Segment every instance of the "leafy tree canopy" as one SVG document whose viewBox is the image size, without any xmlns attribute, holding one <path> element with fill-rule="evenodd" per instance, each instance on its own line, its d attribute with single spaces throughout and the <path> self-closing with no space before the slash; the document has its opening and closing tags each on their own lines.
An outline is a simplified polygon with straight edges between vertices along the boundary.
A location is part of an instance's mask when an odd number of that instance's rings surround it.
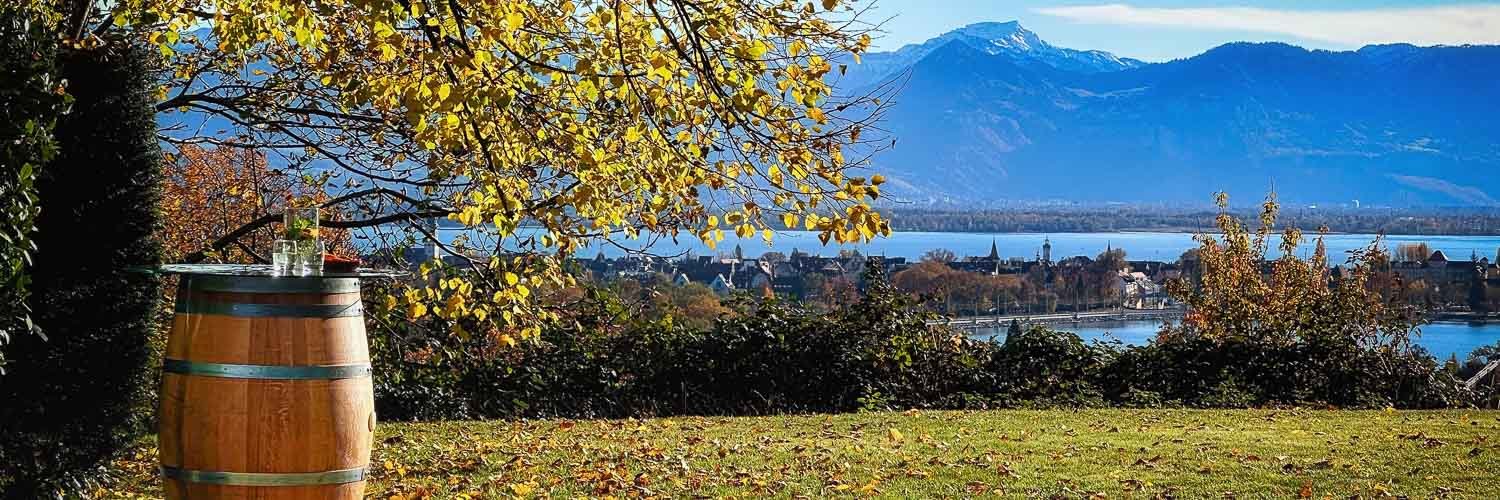
<svg viewBox="0 0 1500 500">
<path fill-rule="evenodd" d="M 93 32 L 124 30 L 155 45 L 168 63 L 158 111 L 183 114 L 185 126 L 161 131 L 168 143 L 203 143 L 270 150 L 290 167 L 329 172 L 328 185 L 367 215 L 366 226 L 405 223 L 422 238 L 439 239 L 420 220 L 437 217 L 461 224 L 472 237 L 443 245 L 473 270 L 460 272 L 437 259 L 421 267 L 430 286 L 410 287 L 387 298 L 388 307 L 414 319 L 432 315 L 456 325 L 460 319 L 476 319 L 487 334 L 507 343 L 533 334 L 554 313 L 537 306 L 534 293 L 569 284 L 560 259 L 585 246 L 641 237 L 695 237 L 712 246 L 729 235 L 770 238 L 781 227 L 819 231 L 825 241 L 862 241 L 889 233 L 889 223 L 867 205 L 880 195 L 881 176 L 861 177 L 851 171 L 884 143 L 871 132 L 884 104 L 877 93 L 842 96 L 828 83 L 869 48 L 871 28 L 847 0 L 544 0 L 123 0 L 99 13 L 80 0 L 57 0 L 68 15 L 61 32 L 85 44 Z"/>
</svg>

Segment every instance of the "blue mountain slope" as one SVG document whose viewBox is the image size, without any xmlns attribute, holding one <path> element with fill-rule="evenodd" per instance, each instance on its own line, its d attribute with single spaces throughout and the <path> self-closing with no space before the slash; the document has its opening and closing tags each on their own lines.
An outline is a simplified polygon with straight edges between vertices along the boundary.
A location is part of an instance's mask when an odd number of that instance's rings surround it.
<svg viewBox="0 0 1500 500">
<path fill-rule="evenodd" d="M 1146 65 L 1138 60 L 1118 57 L 1104 51 L 1081 51 L 1053 46 L 1013 21 L 1004 23 L 990 22 L 972 24 L 919 44 L 906 45 L 895 51 L 864 54 L 859 64 L 850 64 L 849 73 L 837 83 L 841 88 L 858 89 L 901 76 L 905 70 L 943 46 L 956 42 L 988 55 L 1004 57 L 1013 61 L 1037 62 L 1064 70 L 1085 73 L 1116 71 Z"/>
<path fill-rule="evenodd" d="M 987 50 L 961 38 L 949 37 L 901 70 L 910 78 L 884 123 L 898 139 L 896 147 L 877 159 L 877 168 L 893 179 L 891 193 L 913 201 L 941 200 L 979 202 L 1012 199 L 1065 199 L 1081 201 L 1201 202 L 1217 189 L 1257 197 L 1274 185 L 1284 199 L 1315 204 L 1359 200 L 1366 204 L 1494 205 L 1500 195 L 1500 99 L 1500 47 L 1416 47 L 1408 45 L 1373 46 L 1350 52 L 1311 51 L 1284 44 L 1229 44 L 1188 59 L 1112 70 L 1076 69 L 1042 58 L 1022 58 Z"/>
</svg>

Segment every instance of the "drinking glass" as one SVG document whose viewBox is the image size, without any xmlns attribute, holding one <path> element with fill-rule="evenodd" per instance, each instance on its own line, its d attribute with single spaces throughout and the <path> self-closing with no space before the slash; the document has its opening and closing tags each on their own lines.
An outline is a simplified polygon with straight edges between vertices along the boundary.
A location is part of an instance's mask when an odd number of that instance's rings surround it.
<svg viewBox="0 0 1500 500">
<path fill-rule="evenodd" d="M 319 209 L 315 207 L 305 207 L 301 208 L 291 207 L 284 212 L 284 218 L 285 238 L 300 241 L 315 240 L 319 238 Z"/>
<path fill-rule="evenodd" d="M 280 276 L 292 274 L 294 262 L 297 259 L 298 249 L 297 241 L 284 239 L 273 240 L 272 251 L 272 267 L 271 271 L 273 275 Z"/>
<path fill-rule="evenodd" d="M 304 276 L 308 275 L 321 274 L 323 267 L 323 257 L 325 246 L 322 241 L 314 239 L 315 240 L 305 240 L 297 242 L 296 264 L 298 274 Z"/>
</svg>

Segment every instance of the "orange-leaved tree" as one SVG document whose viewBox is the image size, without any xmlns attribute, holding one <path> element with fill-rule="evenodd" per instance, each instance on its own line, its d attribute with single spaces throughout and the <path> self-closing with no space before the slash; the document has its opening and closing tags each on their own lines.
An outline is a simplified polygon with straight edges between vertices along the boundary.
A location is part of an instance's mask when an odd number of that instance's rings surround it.
<svg viewBox="0 0 1500 500">
<path fill-rule="evenodd" d="M 160 237 L 164 246 L 164 261 L 177 262 L 205 249 L 204 259 L 215 262 L 234 263 L 266 262 L 271 241 L 281 237 L 272 225 L 257 226 L 232 239 L 232 245 L 217 248 L 214 243 L 256 220 L 276 219 L 293 199 L 299 204 L 321 204 L 329 199 L 324 192 L 299 186 L 299 179 L 271 168 L 264 153 L 250 149 L 225 146 L 208 148 L 184 143 L 164 164 L 162 207 L 164 227 Z M 335 229 L 322 231 L 321 237 L 327 242 L 329 252 L 348 255 L 355 252 L 348 230 Z M 336 207 L 330 207 L 330 218 L 339 219 Z"/>
<path fill-rule="evenodd" d="M 1381 346 L 1405 347 L 1420 319 L 1418 311 L 1403 300 L 1386 296 L 1369 283 L 1379 264 L 1385 261 L 1379 237 L 1366 248 L 1353 251 L 1335 273 L 1330 267 L 1323 241 L 1324 230 L 1313 240 L 1314 248 L 1309 258 L 1298 257 L 1297 252 L 1305 237 L 1299 229 L 1291 226 L 1280 232 L 1279 257 L 1267 260 L 1267 252 L 1274 239 L 1279 206 L 1273 193 L 1262 202 L 1258 227 L 1252 230 L 1243 222 L 1228 213 L 1228 196 L 1222 192 L 1215 196 L 1220 212 L 1215 220 L 1220 234 L 1197 234 L 1201 282 L 1179 279 L 1167 283 L 1170 295 L 1186 304 L 1188 311 L 1182 326 L 1163 330 L 1163 336 L 1188 335 L 1216 339 L 1287 345 L 1317 341 L 1374 347 Z"/>
</svg>

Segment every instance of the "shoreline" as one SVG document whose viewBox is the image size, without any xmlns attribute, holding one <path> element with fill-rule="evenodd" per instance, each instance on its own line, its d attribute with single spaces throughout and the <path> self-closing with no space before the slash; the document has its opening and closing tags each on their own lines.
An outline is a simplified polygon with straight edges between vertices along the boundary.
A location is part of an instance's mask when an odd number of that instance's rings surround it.
<svg viewBox="0 0 1500 500">
<path fill-rule="evenodd" d="M 1484 325 L 1500 323 L 1500 314 L 1492 313 L 1488 314 L 1468 312 L 1433 312 L 1429 313 L 1432 322 L 1466 323 L 1471 324 L 1479 324 Z"/>
</svg>

